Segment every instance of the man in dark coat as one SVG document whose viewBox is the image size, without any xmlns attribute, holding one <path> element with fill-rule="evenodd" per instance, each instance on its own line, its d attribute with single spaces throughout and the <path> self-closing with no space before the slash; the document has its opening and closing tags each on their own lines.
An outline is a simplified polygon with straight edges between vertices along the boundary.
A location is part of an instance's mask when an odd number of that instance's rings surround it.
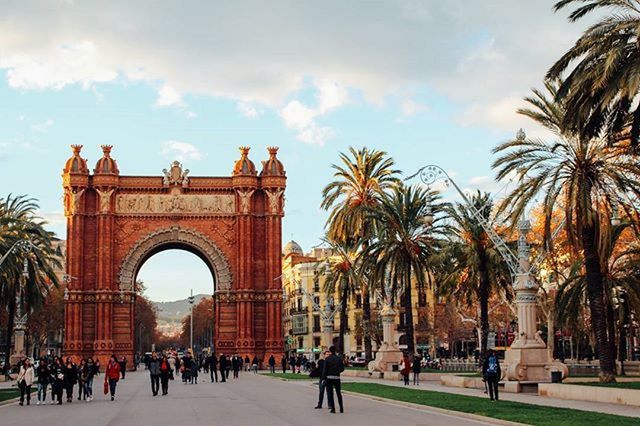
<svg viewBox="0 0 640 426">
<path fill-rule="evenodd" d="M 487 384 L 489 390 L 490 400 L 498 400 L 498 383 L 500 379 L 501 375 L 500 363 L 493 349 L 490 349 L 483 363 L 482 373 L 484 379 Z"/>
<path fill-rule="evenodd" d="M 158 357 L 156 352 L 153 352 L 151 358 L 149 362 L 149 370 L 150 374 L 152 395 L 157 396 L 159 390 L 160 384 L 160 377 L 161 373 L 160 368 L 160 360 Z"/>
<path fill-rule="evenodd" d="M 126 372 L 127 358 L 123 356 L 119 362 L 121 375 L 123 380 L 125 379 Z"/>
<path fill-rule="evenodd" d="M 340 413 L 343 413 L 343 401 L 341 391 L 340 373 L 344 372 L 344 365 L 341 357 L 337 356 L 335 347 L 331 346 L 329 350 L 331 354 L 325 359 L 322 376 L 326 383 L 327 398 L 331 413 L 335 413 L 335 405 L 333 391 L 335 389 L 340 409 Z"/>
<path fill-rule="evenodd" d="M 272 354 L 268 359 L 268 363 L 270 368 L 270 373 L 275 373 L 275 365 L 276 363 L 275 358 Z"/>
<path fill-rule="evenodd" d="M 228 362 L 226 356 L 223 354 L 221 354 L 219 359 L 219 363 L 221 375 L 221 382 L 226 382 L 226 373 L 228 366 Z"/>
<path fill-rule="evenodd" d="M 207 357 L 207 362 L 210 374 L 212 384 L 214 381 L 218 383 L 218 375 L 217 371 L 218 365 L 218 360 L 215 354 L 216 353 L 212 353 Z"/>
<path fill-rule="evenodd" d="M 287 370 L 287 359 L 285 355 L 283 355 L 281 359 L 281 364 L 283 372 L 283 374 L 285 374 Z"/>
<path fill-rule="evenodd" d="M 63 368 L 64 378 L 64 387 L 66 391 L 67 402 L 72 402 L 73 396 L 73 388 L 77 381 L 77 367 L 72 361 L 71 357 L 67 357 L 66 362 Z"/>
</svg>

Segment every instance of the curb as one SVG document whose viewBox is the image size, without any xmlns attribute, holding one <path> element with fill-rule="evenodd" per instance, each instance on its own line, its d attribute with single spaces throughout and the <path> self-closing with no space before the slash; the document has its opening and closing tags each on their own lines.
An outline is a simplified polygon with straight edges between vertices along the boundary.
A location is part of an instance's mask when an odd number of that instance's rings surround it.
<svg viewBox="0 0 640 426">
<path fill-rule="evenodd" d="M 342 390 L 342 393 L 365 399 L 373 400 L 393 405 L 411 408 L 418 410 L 424 411 L 426 410 L 459 418 L 463 418 L 493 424 L 505 426 L 521 426 L 527 424 L 520 423 L 494 418 L 468 413 L 456 411 L 435 407 L 407 402 L 375 396 L 349 391 Z"/>
</svg>

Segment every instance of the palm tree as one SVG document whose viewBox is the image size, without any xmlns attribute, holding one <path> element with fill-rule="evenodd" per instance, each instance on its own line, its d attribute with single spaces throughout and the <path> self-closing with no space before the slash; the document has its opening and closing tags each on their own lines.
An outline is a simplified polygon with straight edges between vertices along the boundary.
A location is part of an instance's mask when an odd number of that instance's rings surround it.
<svg viewBox="0 0 640 426">
<path fill-rule="evenodd" d="M 382 198 L 378 208 L 370 210 L 370 216 L 377 223 L 378 235 L 362 253 L 363 262 L 370 268 L 373 279 L 370 284 L 391 282 L 393 287 L 398 288 L 402 295 L 405 317 L 407 345 L 410 353 L 415 352 L 412 293 L 413 281 L 420 291 L 429 286 L 429 260 L 441 244 L 440 238 L 444 232 L 444 227 L 436 221 L 432 225 L 428 219 L 441 212 L 444 208 L 437 193 L 417 186 L 407 186 L 397 183 L 388 195 Z"/>
<path fill-rule="evenodd" d="M 364 147 L 358 150 L 349 147 L 349 155 L 340 153 L 341 164 L 332 166 L 335 170 L 334 181 L 328 184 L 322 191 L 323 199 L 321 207 L 331 211 L 326 225 L 328 237 L 335 241 L 361 240 L 364 249 L 375 232 L 374 227 L 369 218 L 367 210 L 378 206 L 383 193 L 398 181 L 399 171 L 394 169 L 394 161 L 384 152 Z M 360 290 L 360 295 L 362 299 L 365 359 L 368 363 L 372 358 L 371 329 L 371 310 L 368 286 L 364 285 Z"/>
<path fill-rule="evenodd" d="M 603 241 L 601 251 L 604 293 L 607 303 L 607 323 L 610 335 L 615 336 L 616 321 L 619 337 L 618 358 L 622 366 L 626 355 L 626 328 L 629 324 L 630 313 L 640 313 L 640 276 L 638 272 L 640 268 L 640 246 L 636 244 L 628 244 L 622 238 L 625 231 L 629 231 L 630 223 L 613 224 L 607 240 Z M 556 297 L 558 320 L 567 323 L 578 323 L 580 312 L 588 293 L 587 276 L 581 259 L 572 266 L 569 277 L 559 288 Z M 617 310 L 617 322 L 615 314 Z"/>
<path fill-rule="evenodd" d="M 58 257 L 59 253 L 54 245 L 55 238 L 52 233 L 44 229 L 45 222 L 41 221 L 36 215 L 38 207 L 35 201 L 24 196 L 14 196 L 10 195 L 0 201 L 0 254 L 5 255 L 16 242 L 23 240 L 30 242 L 31 251 L 14 250 L 6 259 L 0 268 L 0 304 L 8 310 L 6 354 L 10 354 L 11 346 L 11 337 L 14 325 L 14 317 L 16 310 L 16 299 L 22 281 L 22 300 L 27 309 L 32 309 L 41 305 L 49 290 L 49 285 L 58 286 L 58 281 L 53 269 L 61 267 Z"/>
<path fill-rule="evenodd" d="M 584 263 L 590 312 L 600 363 L 600 380 L 605 381 L 615 381 L 614 337 L 609 334 L 606 313 L 606 303 L 603 284 L 604 274 L 601 263 L 602 248 L 599 243 L 610 231 L 610 218 L 615 208 L 622 208 L 628 216 L 637 217 L 637 209 L 628 197 L 640 197 L 640 163 L 637 157 L 625 150 L 621 143 L 610 144 L 602 138 L 591 138 L 564 125 L 568 107 L 564 100 L 557 100 L 558 89 L 563 83 L 559 81 L 546 83 L 548 95 L 534 90 L 534 95 L 524 99 L 532 107 L 517 111 L 529 117 L 552 132 L 556 139 L 551 142 L 522 136 L 497 146 L 493 151 L 502 155 L 493 163 L 499 180 L 518 174 L 519 178 L 518 186 L 508 195 L 501 206 L 501 210 L 508 210 L 515 221 L 536 196 L 541 195 L 544 215 L 544 241 L 548 248 L 552 245 L 551 234 L 552 214 L 555 208 L 562 208 L 566 220 L 564 225 L 568 241 L 576 256 L 581 253 Z"/>
<path fill-rule="evenodd" d="M 476 217 L 478 213 L 485 221 L 490 223 L 493 206 L 490 194 L 478 191 L 470 199 L 471 205 L 457 203 L 446 210 L 448 218 L 452 220 L 452 238 L 444 247 L 438 256 L 453 260 L 451 267 L 443 277 L 440 286 L 440 292 L 457 300 L 466 302 L 470 306 L 479 303 L 480 323 L 480 359 L 485 359 L 489 329 L 489 300 L 497 290 L 506 293 L 509 300 L 511 295 L 510 274 L 508 266 L 491 241 L 485 230 Z"/>
<path fill-rule="evenodd" d="M 622 133 L 630 137 L 633 146 L 637 147 L 640 130 L 640 106 L 634 100 L 640 92 L 640 51 L 637 46 L 640 35 L 640 2 L 636 0 L 561 0 L 554 5 L 555 12 L 575 4 L 577 6 L 569 16 L 569 21 L 574 22 L 594 13 L 609 12 L 587 29 L 571 48 L 552 66 L 547 75 L 548 78 L 558 78 L 569 70 L 557 96 L 565 101 L 568 107 L 564 125 L 578 130 L 585 139 L 597 136 L 604 129 L 613 140 Z"/>
<path fill-rule="evenodd" d="M 328 244 L 333 254 L 326 262 L 321 270 L 321 274 L 326 275 L 326 278 L 323 289 L 330 298 L 337 292 L 339 296 L 340 310 L 339 339 L 338 348 L 338 352 L 344 354 L 344 336 L 348 329 L 348 306 L 349 302 L 354 295 L 357 289 L 361 288 L 361 280 L 358 262 L 358 241 L 350 245 L 343 242 L 337 242 L 327 238 L 323 241 Z"/>
</svg>

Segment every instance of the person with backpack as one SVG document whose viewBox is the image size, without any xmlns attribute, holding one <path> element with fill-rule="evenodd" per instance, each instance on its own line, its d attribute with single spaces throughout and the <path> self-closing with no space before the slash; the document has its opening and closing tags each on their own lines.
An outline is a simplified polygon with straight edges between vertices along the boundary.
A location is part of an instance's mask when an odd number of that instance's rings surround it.
<svg viewBox="0 0 640 426">
<path fill-rule="evenodd" d="M 501 373 L 500 366 L 498 359 L 493 349 L 489 349 L 488 353 L 483 363 L 482 373 L 485 381 L 488 387 L 490 399 L 498 401 L 498 383 L 501 377 Z"/>
<path fill-rule="evenodd" d="M 420 357 L 417 353 L 413 358 L 412 368 L 413 376 L 413 385 L 419 385 L 419 378 L 421 370 L 421 362 Z"/>
<path fill-rule="evenodd" d="M 325 358 L 330 356 L 332 354 L 328 351 L 325 351 L 324 353 L 318 361 L 317 365 L 311 372 L 309 376 L 312 378 L 319 378 L 319 391 L 318 404 L 313 408 L 318 409 L 322 409 L 323 402 L 325 391 L 326 386 L 326 382 L 322 376 L 324 368 Z"/>
<path fill-rule="evenodd" d="M 148 365 L 148 369 L 150 373 L 151 386 L 152 394 L 153 396 L 157 396 L 160 386 L 160 377 L 161 373 L 160 368 L 160 360 L 158 357 L 156 352 L 154 351 Z"/>
<path fill-rule="evenodd" d="M 84 385 L 84 393 L 86 401 L 89 402 L 93 400 L 93 380 L 96 373 L 96 366 L 94 363 L 93 358 L 89 357 L 83 367 L 81 373 L 82 381 Z"/>
<path fill-rule="evenodd" d="M 168 394 L 168 385 L 170 378 L 173 373 L 173 371 L 166 355 L 163 355 L 160 362 L 160 378 L 162 390 L 162 395 L 164 396 Z"/>
</svg>

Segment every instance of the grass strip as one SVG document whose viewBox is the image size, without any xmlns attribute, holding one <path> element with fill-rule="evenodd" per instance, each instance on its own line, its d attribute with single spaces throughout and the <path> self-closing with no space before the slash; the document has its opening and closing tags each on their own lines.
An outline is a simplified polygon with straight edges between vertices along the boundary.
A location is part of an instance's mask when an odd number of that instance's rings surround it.
<svg viewBox="0 0 640 426">
<path fill-rule="evenodd" d="M 640 419 L 628 417 L 564 408 L 551 407 L 508 401 L 493 402 L 486 398 L 404 388 L 373 383 L 343 383 L 342 388 L 348 391 L 400 401 L 443 409 L 510 421 L 533 425 L 556 426 L 571 425 L 608 426 L 612 425 L 621 426 L 640 424 Z"/>
<path fill-rule="evenodd" d="M 16 388 L 3 388 L 5 389 L 0 389 L 0 402 L 2 402 L 11 399 L 18 398 L 20 395 L 20 390 Z M 31 393 L 32 392 L 33 393 L 37 390 L 32 387 Z"/>
<path fill-rule="evenodd" d="M 269 374 L 264 374 L 269 377 L 278 378 L 286 380 L 313 380 L 308 374 L 304 373 L 297 374 L 295 373 L 267 373 Z"/>
<path fill-rule="evenodd" d="M 616 388 L 627 389 L 640 390 L 640 382 L 619 382 L 611 383 L 589 382 L 578 382 L 576 383 L 565 383 L 572 385 L 581 385 L 597 387 L 605 387 Z"/>
</svg>

